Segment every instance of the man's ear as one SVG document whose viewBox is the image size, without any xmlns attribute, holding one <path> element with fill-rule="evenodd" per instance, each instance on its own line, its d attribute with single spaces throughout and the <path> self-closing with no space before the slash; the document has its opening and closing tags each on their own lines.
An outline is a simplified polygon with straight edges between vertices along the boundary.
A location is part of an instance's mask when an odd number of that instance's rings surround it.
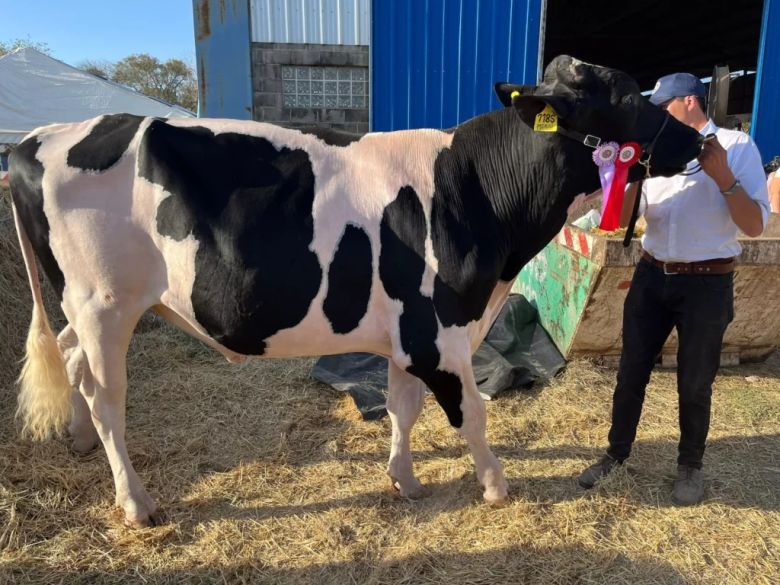
<svg viewBox="0 0 780 585">
<path fill-rule="evenodd" d="M 501 103 L 506 107 L 512 106 L 512 96 L 516 91 L 518 95 L 532 95 L 536 89 L 536 86 L 530 85 L 526 85 L 514 84 L 506 82 L 495 82 L 494 89 L 496 94 Z"/>
</svg>

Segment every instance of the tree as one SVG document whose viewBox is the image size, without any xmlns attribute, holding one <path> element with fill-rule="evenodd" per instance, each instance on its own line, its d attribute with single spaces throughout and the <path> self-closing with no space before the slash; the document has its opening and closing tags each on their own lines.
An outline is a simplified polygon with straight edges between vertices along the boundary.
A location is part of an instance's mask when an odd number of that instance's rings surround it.
<svg viewBox="0 0 780 585">
<path fill-rule="evenodd" d="M 115 66 L 114 63 L 108 61 L 90 60 L 86 60 L 77 65 L 77 68 L 96 76 L 107 80 L 112 78 Z"/>
<path fill-rule="evenodd" d="M 33 48 L 45 54 L 50 54 L 51 51 L 47 43 L 44 43 L 32 41 L 29 38 L 25 39 L 18 38 L 10 41 L 0 41 L 0 57 L 6 54 L 21 48 Z"/>
<path fill-rule="evenodd" d="M 112 80 L 130 87 L 146 95 L 159 98 L 171 103 L 180 105 L 194 111 L 197 107 L 197 84 L 194 72 L 187 64 L 178 59 L 173 59 L 163 62 L 154 57 L 147 54 L 135 54 L 124 58 L 115 65 L 111 76 Z"/>
</svg>

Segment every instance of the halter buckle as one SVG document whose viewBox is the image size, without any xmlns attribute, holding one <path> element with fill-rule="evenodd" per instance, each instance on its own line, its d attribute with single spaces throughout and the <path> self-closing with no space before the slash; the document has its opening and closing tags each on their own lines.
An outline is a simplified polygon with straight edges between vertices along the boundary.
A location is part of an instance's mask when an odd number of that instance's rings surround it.
<svg viewBox="0 0 780 585">
<path fill-rule="evenodd" d="M 601 141 L 599 137 L 587 134 L 583 140 L 583 144 L 591 148 L 596 148 L 600 145 Z"/>
</svg>

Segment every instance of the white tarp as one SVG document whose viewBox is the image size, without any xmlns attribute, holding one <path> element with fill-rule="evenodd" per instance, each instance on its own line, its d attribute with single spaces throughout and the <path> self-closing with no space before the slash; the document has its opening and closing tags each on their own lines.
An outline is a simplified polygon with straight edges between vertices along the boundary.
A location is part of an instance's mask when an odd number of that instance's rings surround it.
<svg viewBox="0 0 780 585">
<path fill-rule="evenodd" d="M 195 117 L 195 114 L 185 109 L 141 94 L 131 89 L 84 72 L 30 48 L 24 48 L 0 57 L 0 144 L 18 144 L 27 133 L 37 127 L 57 122 L 76 122 L 111 113 L 128 113 L 147 116 L 166 117 Z"/>
</svg>

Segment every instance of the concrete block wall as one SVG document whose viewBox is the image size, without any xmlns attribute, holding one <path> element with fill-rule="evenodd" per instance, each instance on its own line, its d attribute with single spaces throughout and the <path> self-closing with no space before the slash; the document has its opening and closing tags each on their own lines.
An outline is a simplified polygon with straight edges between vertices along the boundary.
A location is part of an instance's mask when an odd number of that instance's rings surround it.
<svg viewBox="0 0 780 585">
<path fill-rule="evenodd" d="M 283 86 L 282 67 L 291 66 L 365 67 L 368 80 L 369 50 L 368 46 L 272 43 L 252 43 L 253 119 L 289 127 L 315 126 L 326 127 L 360 133 L 369 132 L 369 107 L 345 109 L 330 107 L 303 108 L 295 107 L 283 107 Z M 366 95 L 366 104 L 370 103 Z"/>
</svg>

